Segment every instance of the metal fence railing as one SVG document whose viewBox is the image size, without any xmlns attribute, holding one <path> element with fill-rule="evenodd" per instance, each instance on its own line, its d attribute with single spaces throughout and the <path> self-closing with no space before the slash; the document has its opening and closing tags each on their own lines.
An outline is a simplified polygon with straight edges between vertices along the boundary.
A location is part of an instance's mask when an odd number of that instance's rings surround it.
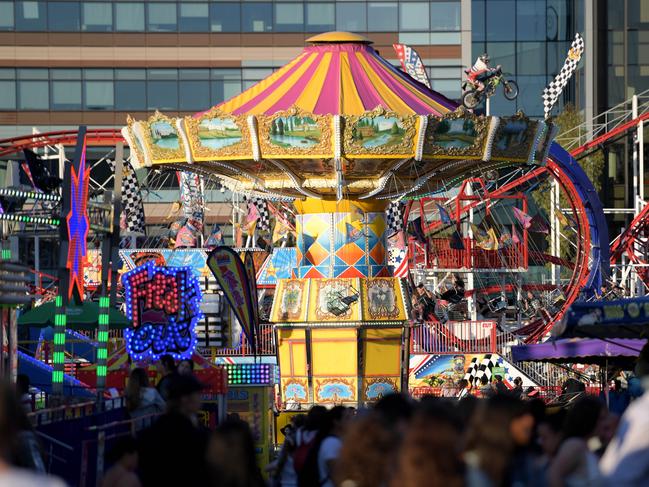
<svg viewBox="0 0 649 487">
<path fill-rule="evenodd" d="M 470 353 L 497 353 L 497 331 L 496 322 L 490 321 L 454 321 L 445 323 L 421 323 L 413 326 L 411 336 L 411 353 L 416 354 L 432 353 L 439 354 Z"/>
</svg>

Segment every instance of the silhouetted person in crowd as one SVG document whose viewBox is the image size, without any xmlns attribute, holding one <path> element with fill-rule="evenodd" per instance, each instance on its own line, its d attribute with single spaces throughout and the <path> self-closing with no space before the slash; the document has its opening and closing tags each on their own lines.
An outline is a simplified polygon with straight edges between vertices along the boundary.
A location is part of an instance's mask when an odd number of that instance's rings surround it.
<svg viewBox="0 0 649 487">
<path fill-rule="evenodd" d="M 210 440 L 207 455 L 207 468 L 210 482 L 206 485 L 214 487 L 265 487 L 265 483 L 256 462 L 254 440 L 249 427 L 244 421 L 228 419 L 216 429 Z M 205 485 L 204 482 L 194 485 Z M 184 484 L 189 486 L 195 484 Z"/>
<path fill-rule="evenodd" d="M 567 412 L 563 429 L 563 440 L 557 452 L 550 465 L 548 473 L 548 485 L 552 487 L 597 486 L 601 480 L 598 464 L 598 460 L 595 454 L 590 451 L 588 444 L 590 438 L 596 435 L 598 427 L 606 412 L 604 405 L 599 399 L 591 396 L 585 396 L 578 399 L 576 403 Z"/>
<path fill-rule="evenodd" d="M 502 376 L 498 375 L 495 375 L 495 383 L 494 387 L 497 394 L 510 394 L 510 391 L 508 387 L 504 384 Z"/>
<path fill-rule="evenodd" d="M 16 451 L 20 442 L 21 424 L 16 419 L 24 416 L 24 412 L 12 386 L 4 382 L 0 382 L 0 486 L 5 487 L 64 487 L 65 483 L 54 477 L 50 477 L 15 466 L 19 453 Z"/>
<path fill-rule="evenodd" d="M 191 359 L 182 359 L 178 364 L 177 369 L 177 373 L 181 375 L 192 375 L 194 372 L 195 365 L 193 360 Z"/>
<path fill-rule="evenodd" d="M 629 405 L 621 419 L 616 434 L 610 442 L 600 463 L 602 472 L 606 479 L 608 484 L 633 487 L 646 485 L 649 477 L 649 342 L 643 348 L 638 358 L 635 369 L 635 373 L 640 380 L 645 393 Z"/>
<path fill-rule="evenodd" d="M 125 391 L 126 406 L 130 416 L 133 419 L 144 418 L 135 422 L 136 431 L 151 424 L 153 419 L 153 415 L 164 412 L 165 408 L 165 402 L 155 387 L 150 387 L 149 378 L 145 369 L 141 368 L 136 368 L 131 371 Z"/>
<path fill-rule="evenodd" d="M 506 395 L 496 395 L 478 405 L 468 430 L 464 458 L 467 468 L 467 487 L 489 486 L 532 485 L 535 475 L 533 462 L 528 450 L 534 427 L 534 419 L 523 402 Z"/>
<path fill-rule="evenodd" d="M 30 393 L 30 378 L 25 374 L 18 374 L 16 378 L 16 390 L 22 406 L 25 412 L 29 413 L 33 411 L 32 397 Z"/>
<path fill-rule="evenodd" d="M 172 356 L 167 354 L 160 357 L 160 360 L 158 364 L 161 374 L 161 378 L 156 387 L 158 391 L 164 400 L 168 400 L 169 390 L 169 383 L 173 376 L 177 374 L 177 370 L 175 362 Z"/>
<path fill-rule="evenodd" d="M 175 374 L 169 381 L 167 411 L 150 427 L 142 432 L 139 451 L 141 479 L 144 487 L 177 486 L 201 486 L 206 476 L 205 462 L 208 437 L 208 431 L 198 423 L 198 415 L 201 405 L 201 392 L 203 386 L 195 377 Z"/>
<path fill-rule="evenodd" d="M 136 473 L 138 462 L 137 444 L 134 438 L 130 436 L 126 436 L 118 439 L 113 447 L 109 452 L 107 460 L 111 466 L 106 472 L 101 483 L 101 487 L 141 487 L 140 481 Z"/>
</svg>

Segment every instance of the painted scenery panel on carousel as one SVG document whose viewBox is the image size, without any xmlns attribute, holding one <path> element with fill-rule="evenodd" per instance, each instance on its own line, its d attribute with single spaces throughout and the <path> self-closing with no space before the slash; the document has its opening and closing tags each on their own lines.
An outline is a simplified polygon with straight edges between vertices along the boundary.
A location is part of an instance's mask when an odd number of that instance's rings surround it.
<svg viewBox="0 0 649 487">
<path fill-rule="evenodd" d="M 345 168 L 345 176 L 346 180 L 357 178 L 377 178 L 381 176 L 399 162 L 392 159 L 383 160 L 374 158 L 372 159 L 357 159 L 346 161 Z"/>
<path fill-rule="evenodd" d="M 248 158 L 252 156 L 252 152 L 249 134 L 245 119 L 226 116 L 215 110 L 213 110 L 197 118 L 191 117 L 185 117 L 185 126 L 187 131 L 193 158 L 197 161 L 205 161 L 217 158 L 225 159 L 242 158 Z"/>
<path fill-rule="evenodd" d="M 276 323 L 289 322 L 302 322 L 306 321 L 307 314 L 308 280 L 298 279 L 279 279 L 275 295 L 271 314 L 272 318 L 271 321 Z"/>
<path fill-rule="evenodd" d="M 312 279 L 310 286 L 309 320 L 315 322 L 355 322 L 360 321 L 360 305 L 358 301 L 352 301 L 345 299 L 356 294 L 359 287 L 359 280 L 352 278 L 338 278 L 336 279 Z"/>
<path fill-rule="evenodd" d="M 492 160 L 505 160 L 526 162 L 534 145 L 537 126 L 536 122 L 530 120 L 523 116 L 516 116 L 514 117 L 501 119 L 492 144 L 491 153 Z"/>
<path fill-rule="evenodd" d="M 430 117 L 425 136 L 423 158 L 437 157 L 444 158 L 463 157 L 481 158 L 484 152 L 484 147 L 489 126 L 490 118 L 477 117 L 461 109 L 442 118 Z"/>
<path fill-rule="evenodd" d="M 318 155 L 325 157 L 333 155 L 333 148 L 331 142 L 331 129 L 326 117 L 319 116 L 293 109 L 286 112 L 281 112 L 271 117 L 260 116 L 260 142 L 262 153 L 265 157 L 284 157 L 293 158 Z"/>
<path fill-rule="evenodd" d="M 160 114 L 157 114 L 149 119 L 144 131 L 145 139 L 153 162 L 175 162 L 184 161 L 186 157 L 183 142 L 173 119 L 171 119 Z"/>
<path fill-rule="evenodd" d="M 371 278 L 367 279 L 362 282 L 363 301 L 363 319 L 367 321 L 380 321 L 403 320 L 407 319 L 401 286 L 398 278 Z"/>
<path fill-rule="evenodd" d="M 345 130 L 345 153 L 355 155 L 365 154 L 370 155 L 412 155 L 413 151 L 414 130 L 414 123 L 393 115 L 376 115 L 372 114 L 351 119 Z"/>
</svg>

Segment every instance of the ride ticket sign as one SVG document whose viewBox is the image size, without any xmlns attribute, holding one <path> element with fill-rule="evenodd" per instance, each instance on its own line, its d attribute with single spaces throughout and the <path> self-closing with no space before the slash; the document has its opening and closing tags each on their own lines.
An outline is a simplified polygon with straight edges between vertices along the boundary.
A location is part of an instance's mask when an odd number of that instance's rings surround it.
<svg viewBox="0 0 649 487">
<path fill-rule="evenodd" d="M 203 317 L 200 309 L 201 293 L 200 286 L 190 267 L 160 267 L 149 262 L 124 274 L 121 279 L 124 286 L 127 317 L 132 320 L 132 328 L 125 329 L 126 349 L 133 360 L 151 359 L 156 360 L 166 353 L 178 360 L 191 357 L 196 347 L 195 325 Z"/>
</svg>

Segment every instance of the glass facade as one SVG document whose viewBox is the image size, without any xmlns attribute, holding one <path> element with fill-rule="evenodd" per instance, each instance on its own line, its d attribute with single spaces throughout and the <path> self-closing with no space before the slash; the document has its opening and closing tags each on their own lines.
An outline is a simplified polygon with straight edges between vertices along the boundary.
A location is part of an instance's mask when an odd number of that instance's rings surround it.
<svg viewBox="0 0 649 487">
<path fill-rule="evenodd" d="M 634 95 L 649 89 L 649 0 L 606 0 L 606 31 L 600 33 L 606 40 L 607 64 L 606 68 L 605 79 L 600 79 L 600 92 L 605 94 L 605 99 L 600 100 L 602 110 L 612 107 L 630 98 Z"/>
<path fill-rule="evenodd" d="M 501 65 L 505 73 L 510 73 L 519 85 L 520 93 L 516 101 L 507 101 L 500 91 L 491 100 L 490 108 L 493 115 L 509 114 L 522 109 L 528 116 L 543 117 L 542 91 L 547 84 L 560 70 L 577 28 L 578 16 L 576 12 L 584 9 L 580 0 L 472 0 L 472 59 L 485 52 L 489 54 L 492 66 Z M 574 79 L 565 90 L 563 99 L 558 101 L 558 108 L 567 100 L 575 101 Z"/>
<path fill-rule="evenodd" d="M 460 30 L 460 1 L 337 1 L 307 1 L 277 0 L 273 2 L 245 1 L 149 1 L 145 2 L 117 1 L 14 1 L 0 0 L 0 30 L 70 32 L 319 32 L 331 30 L 349 30 L 357 32 L 444 32 Z"/>
</svg>

